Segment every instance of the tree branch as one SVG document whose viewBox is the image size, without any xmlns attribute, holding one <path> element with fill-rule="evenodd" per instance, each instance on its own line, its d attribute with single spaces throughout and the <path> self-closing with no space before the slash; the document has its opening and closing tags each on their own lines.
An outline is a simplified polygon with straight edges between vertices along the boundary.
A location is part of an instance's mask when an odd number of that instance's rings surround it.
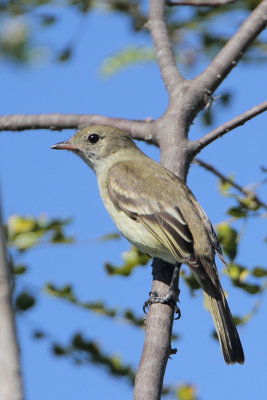
<svg viewBox="0 0 267 400">
<path fill-rule="evenodd" d="M 174 311 L 170 306 L 157 303 L 150 305 L 146 319 L 146 334 L 142 354 L 135 381 L 134 400 L 160 400 L 162 391 L 163 380 L 166 367 L 171 351 L 171 340 Z M 152 264 L 153 270 L 153 279 L 152 292 L 167 294 L 174 269 L 174 265 L 169 264 L 155 257 Z"/>
<path fill-rule="evenodd" d="M 220 137 L 221 137 L 232 130 L 244 124 L 249 120 L 263 112 L 267 110 L 267 100 L 262 103 L 243 113 L 231 120 L 223 124 L 214 130 L 205 135 L 198 140 L 192 141 L 190 145 L 195 154 L 199 153 L 202 149 Z"/>
<path fill-rule="evenodd" d="M 203 7 L 201 6 L 208 7 L 216 7 L 234 3 L 238 1 L 240 0 L 223 0 L 205 1 L 197 1 L 199 0 L 193 1 L 189 1 L 191 0 L 185 1 L 177 1 L 167 0 L 166 3 L 169 6 L 192 6 Z"/>
<path fill-rule="evenodd" d="M 184 81 L 184 79 L 177 67 L 172 47 L 169 39 L 167 27 L 164 15 L 164 10 L 165 6 L 164 1 L 160 0 L 150 0 L 150 5 L 148 26 L 156 49 L 157 58 L 161 72 L 162 78 L 164 82 L 166 89 L 170 95 L 172 91 L 177 90 Z"/>
<path fill-rule="evenodd" d="M 212 165 L 198 158 L 193 160 L 193 162 L 199 165 L 207 170 L 211 172 L 218 177 L 224 182 L 226 182 L 230 184 L 240 192 L 251 199 L 260 206 L 265 208 L 266 210 L 267 208 L 267 204 L 265 203 L 261 200 L 259 198 L 253 190 L 250 190 L 245 187 L 243 187 L 235 182 L 230 178 L 224 175 L 213 166 Z"/>
<path fill-rule="evenodd" d="M 17 341 L 15 323 L 14 313 L 12 305 L 12 297 L 10 283 L 10 271 L 6 253 L 4 233 L 2 225 L 1 210 L 0 211 L 0 319 L 1 323 L 0 336 L 0 398 L 7 400 L 23 400 L 23 391 L 20 367 L 19 352 Z"/>
<path fill-rule="evenodd" d="M 210 64 L 198 77 L 194 79 L 195 89 L 200 95 L 201 101 L 200 101 L 202 108 L 205 103 L 205 93 L 206 95 L 206 102 L 208 98 L 216 89 L 229 73 L 236 65 L 250 45 L 266 26 L 267 20 L 267 0 L 263 0 L 258 6 L 250 15 L 231 39 L 226 44 Z"/>
<path fill-rule="evenodd" d="M 52 130 L 75 129 L 85 126 L 101 124 L 117 127 L 128 131 L 134 139 L 141 140 L 145 140 L 152 143 L 157 144 L 157 139 L 155 123 L 153 120 L 149 119 L 143 121 L 131 120 L 120 118 L 113 118 L 100 115 L 67 114 L 62 114 L 55 113 L 51 114 L 46 114 L 26 115 L 20 114 L 5 116 L 0 116 L 0 130 L 16 131 L 36 129 L 48 129 Z"/>
</svg>

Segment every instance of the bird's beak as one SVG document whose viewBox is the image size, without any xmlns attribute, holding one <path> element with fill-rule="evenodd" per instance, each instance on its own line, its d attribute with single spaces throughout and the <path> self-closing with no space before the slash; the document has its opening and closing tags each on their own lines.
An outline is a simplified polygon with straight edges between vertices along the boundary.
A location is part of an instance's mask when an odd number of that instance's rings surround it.
<svg viewBox="0 0 267 400">
<path fill-rule="evenodd" d="M 56 144 L 51 146 L 51 150 L 52 149 L 67 150 L 74 151 L 79 149 L 73 145 L 67 140 L 67 141 L 60 142 Z"/>
</svg>

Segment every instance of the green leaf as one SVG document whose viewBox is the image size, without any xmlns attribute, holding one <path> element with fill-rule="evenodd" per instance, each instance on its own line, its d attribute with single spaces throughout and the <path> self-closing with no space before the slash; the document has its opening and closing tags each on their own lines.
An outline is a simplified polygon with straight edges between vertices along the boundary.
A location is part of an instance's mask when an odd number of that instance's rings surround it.
<svg viewBox="0 0 267 400">
<path fill-rule="evenodd" d="M 250 274 L 250 272 L 247 268 L 235 263 L 231 263 L 229 264 L 229 268 L 230 272 L 229 275 L 232 280 L 234 286 L 240 288 L 246 292 L 253 295 L 261 292 L 262 291 L 262 287 L 260 285 L 252 283 L 246 282 L 247 279 Z"/>
<path fill-rule="evenodd" d="M 107 77 L 117 72 L 121 69 L 134 63 L 147 62 L 154 61 L 156 58 L 154 49 L 151 47 L 137 47 L 131 46 L 106 59 L 103 63 L 101 67 L 100 72 L 102 76 Z"/>
<path fill-rule="evenodd" d="M 218 238 L 221 244 L 226 255 L 229 257 L 231 261 L 236 257 L 237 251 L 237 242 L 238 234 L 236 230 L 232 228 L 229 224 L 228 224 L 224 222 L 217 226 L 217 232 Z"/>
<path fill-rule="evenodd" d="M 238 200 L 242 208 L 249 210 L 256 211 L 260 208 L 260 205 L 251 198 L 249 197 L 238 197 Z"/>
<path fill-rule="evenodd" d="M 196 390 L 194 386 L 190 384 L 184 384 L 179 387 L 177 391 L 177 398 L 180 400 L 195 400 L 197 399 L 196 394 Z"/>
<path fill-rule="evenodd" d="M 91 7 L 93 3 L 93 1 L 91 0 L 69 0 L 69 3 L 72 5 L 76 6 L 80 12 L 84 13 L 88 12 Z"/>
<path fill-rule="evenodd" d="M 142 327 L 143 329 L 144 325 L 144 317 L 136 317 L 133 312 L 132 310 L 125 310 L 124 315 L 123 313 L 124 318 L 136 326 Z"/>
<path fill-rule="evenodd" d="M 207 109 L 201 114 L 202 118 L 202 123 L 203 121 L 204 125 L 208 126 L 212 124 L 213 122 L 213 109 L 212 111 L 209 107 L 209 109 Z"/>
<path fill-rule="evenodd" d="M 145 265 L 150 261 L 150 257 L 142 253 L 137 249 L 133 246 L 129 251 L 125 252 L 121 255 L 124 260 L 124 264 L 122 266 L 118 267 L 115 266 L 109 263 L 105 263 L 105 268 L 108 274 L 111 275 L 116 275 L 129 276 L 132 272 L 135 267 L 141 265 Z"/>
<path fill-rule="evenodd" d="M 230 263 L 228 266 L 230 272 L 228 273 L 232 280 L 234 280 L 245 281 L 249 275 L 249 271 L 247 268 L 236 263 Z"/>
<path fill-rule="evenodd" d="M 27 269 L 27 267 L 26 266 L 22 264 L 20 264 L 16 265 L 13 269 L 13 274 L 16 275 L 21 275 L 25 273 L 26 273 Z"/>
<path fill-rule="evenodd" d="M 57 58 L 58 60 L 58 61 L 62 62 L 66 62 L 67 61 L 71 58 L 72 54 L 72 48 L 68 47 L 64 49 L 60 52 L 60 53 Z"/>
<path fill-rule="evenodd" d="M 181 271 L 181 275 L 183 278 L 188 287 L 189 287 L 191 295 L 193 295 L 195 291 L 201 288 L 200 284 L 199 283 L 193 274 L 193 273 L 186 274 L 184 271 Z"/>
<path fill-rule="evenodd" d="M 8 219 L 7 228 L 7 232 L 8 244 L 15 247 L 20 251 L 24 251 L 40 243 L 43 238 L 47 237 L 49 243 L 71 243 L 74 241 L 73 237 L 66 237 L 63 232 L 63 228 L 70 222 L 70 219 L 65 220 L 55 219 L 49 219 L 44 216 L 40 216 L 35 218 L 31 216 L 27 217 L 19 215 L 13 215 Z"/>
<path fill-rule="evenodd" d="M 104 242 L 117 239 L 121 239 L 121 234 L 117 232 L 114 232 L 110 233 L 103 235 L 98 238 L 97 237 L 97 241 L 102 242 Z"/>
<path fill-rule="evenodd" d="M 53 283 L 47 283 L 44 289 L 47 294 L 61 298 L 83 308 L 105 316 L 112 318 L 116 318 L 123 319 L 127 322 L 132 324 L 138 327 L 144 327 L 144 318 L 135 316 L 131 310 L 127 309 L 123 311 L 119 312 L 114 308 L 108 308 L 104 303 L 100 301 L 92 302 L 85 302 L 79 301 L 73 290 L 71 285 L 65 285 L 58 289 Z"/>
<path fill-rule="evenodd" d="M 261 278 L 267 276 L 267 269 L 266 269 L 263 267 L 255 267 L 252 271 L 252 275 L 256 277 Z"/>
<path fill-rule="evenodd" d="M 227 212 L 227 214 L 236 218 L 239 218 L 246 217 L 248 214 L 247 210 L 246 210 L 241 206 L 237 207 L 231 207 Z"/>
<path fill-rule="evenodd" d="M 54 354 L 54 355 L 58 356 L 62 356 L 67 354 L 66 350 L 61 346 L 57 344 L 54 344 L 52 348 L 52 350 Z"/>
<path fill-rule="evenodd" d="M 234 321 L 236 326 L 244 324 L 243 323 L 243 318 L 235 315 L 236 316 L 233 316 Z"/>
<path fill-rule="evenodd" d="M 234 285 L 234 286 L 238 287 L 242 289 L 246 292 L 253 295 L 261 292 L 262 289 L 261 288 L 259 285 L 255 284 L 246 283 L 238 281 L 233 281 Z"/>
<path fill-rule="evenodd" d="M 72 286 L 70 285 L 66 285 L 61 288 L 56 288 L 54 284 L 50 283 L 47 283 L 44 290 L 45 290 L 45 292 L 51 295 L 63 298 L 69 301 L 76 303 L 76 298 L 73 293 L 72 290 Z"/>
<path fill-rule="evenodd" d="M 21 292 L 17 297 L 15 301 L 15 305 L 17 310 L 22 311 L 26 311 L 35 305 L 35 299 L 33 296 L 26 292 Z"/>
<path fill-rule="evenodd" d="M 51 25 L 55 23 L 57 19 L 54 15 L 48 14 L 44 14 L 40 15 L 41 22 L 43 26 L 47 26 Z"/>
<path fill-rule="evenodd" d="M 135 371 L 128 365 L 123 364 L 118 356 L 112 355 L 111 356 L 107 355 L 103 352 L 98 344 L 94 341 L 85 339 L 81 333 L 77 333 L 72 339 L 71 346 L 66 350 L 69 355 L 73 354 L 76 355 L 77 350 L 81 355 L 83 352 L 85 357 L 83 357 L 84 362 L 90 362 L 101 365 L 105 366 L 110 373 L 115 376 L 122 376 L 127 377 L 131 384 L 133 384 L 135 376 Z"/>
<path fill-rule="evenodd" d="M 36 339 L 41 339 L 45 337 L 45 333 L 44 332 L 39 330 L 35 330 L 34 332 L 33 330 L 33 338 Z"/>
<path fill-rule="evenodd" d="M 222 94 L 221 93 L 220 99 L 223 105 L 229 105 L 229 103 L 231 99 L 231 97 L 232 97 L 230 92 L 226 92 Z"/>
<path fill-rule="evenodd" d="M 222 195 L 227 196 L 229 195 L 229 190 L 232 186 L 230 182 L 220 179 L 218 185 L 220 191 Z M 232 173 L 228 178 L 229 180 L 233 180 L 234 179 L 234 175 Z"/>
</svg>

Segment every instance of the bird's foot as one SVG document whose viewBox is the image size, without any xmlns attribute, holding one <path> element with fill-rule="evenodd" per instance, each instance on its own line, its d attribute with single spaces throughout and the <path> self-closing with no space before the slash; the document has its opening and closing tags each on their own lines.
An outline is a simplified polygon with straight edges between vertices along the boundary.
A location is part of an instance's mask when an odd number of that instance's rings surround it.
<svg viewBox="0 0 267 400">
<path fill-rule="evenodd" d="M 149 297 L 144 304 L 143 309 L 144 313 L 146 313 L 146 311 L 149 307 L 150 305 L 158 303 L 162 304 L 166 304 L 173 308 L 176 315 L 175 319 L 179 319 L 181 316 L 181 312 L 175 300 L 175 298 L 178 296 L 171 290 L 165 295 L 155 291 L 153 291 L 149 293 Z"/>
</svg>

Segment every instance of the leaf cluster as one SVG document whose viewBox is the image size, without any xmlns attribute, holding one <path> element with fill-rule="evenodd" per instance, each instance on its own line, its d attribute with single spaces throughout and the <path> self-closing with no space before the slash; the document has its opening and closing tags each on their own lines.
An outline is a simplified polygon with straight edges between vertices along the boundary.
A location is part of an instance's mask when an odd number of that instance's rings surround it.
<svg viewBox="0 0 267 400">
<path fill-rule="evenodd" d="M 231 34 L 226 28 L 225 20 L 239 20 L 234 16 L 239 12 L 247 13 L 261 1 L 259 0 L 245 0 L 231 5 L 227 5 L 218 8 L 202 7 L 189 8 L 185 11 L 179 7 L 167 7 L 166 15 L 170 37 L 173 43 L 175 51 L 179 58 L 179 62 L 189 67 L 195 65 L 205 54 L 208 58 L 213 57 L 229 38 Z M 37 60 L 44 59 L 46 51 L 45 47 L 40 45 L 43 32 L 58 22 L 59 17 L 55 0 L 5 0 L 0 2 L 0 20 L 2 27 L 0 34 L 0 56 L 13 62 L 33 62 Z M 83 16 L 92 12 L 98 8 L 104 9 L 112 13 L 116 13 L 129 20 L 131 27 L 134 33 L 148 34 L 146 23 L 148 19 L 147 10 L 142 1 L 120 0 L 102 1 L 90 0 L 65 0 L 63 5 L 81 15 L 81 25 L 83 21 Z M 110 74 L 125 66 L 138 62 L 154 60 L 154 51 L 149 47 L 137 47 L 132 45 L 107 58 L 103 65 L 102 70 L 105 74 Z M 61 49 L 54 58 L 60 61 L 67 61 L 72 57 L 74 49 L 80 38 L 75 29 L 70 29 L 74 34 L 61 43 Z M 264 52 L 266 55 L 266 43 L 258 39 L 244 60 L 248 61 L 260 61 Z M 216 28 L 220 25 L 220 30 Z"/>
<path fill-rule="evenodd" d="M 101 349 L 97 342 L 84 338 L 83 333 L 76 333 L 71 340 L 71 345 L 64 347 L 60 344 L 54 343 L 52 350 L 53 350 L 54 355 L 59 357 L 66 356 L 71 357 L 74 362 L 79 365 L 82 365 L 90 363 L 99 365 L 105 367 L 110 374 L 114 376 L 124 377 L 133 385 L 135 376 L 135 372 L 131 366 L 123 364 L 119 357 L 114 355 L 110 356 L 104 353 Z"/>
<path fill-rule="evenodd" d="M 50 220 L 45 216 L 34 217 L 30 216 L 25 217 L 20 215 L 12 215 L 8 220 L 6 227 L 6 233 L 8 245 L 21 252 L 22 252 L 45 241 L 48 243 L 73 243 L 73 237 L 68 237 L 64 232 L 65 226 L 71 222 L 71 219 L 64 220 L 58 219 L 52 219 Z"/>
</svg>

